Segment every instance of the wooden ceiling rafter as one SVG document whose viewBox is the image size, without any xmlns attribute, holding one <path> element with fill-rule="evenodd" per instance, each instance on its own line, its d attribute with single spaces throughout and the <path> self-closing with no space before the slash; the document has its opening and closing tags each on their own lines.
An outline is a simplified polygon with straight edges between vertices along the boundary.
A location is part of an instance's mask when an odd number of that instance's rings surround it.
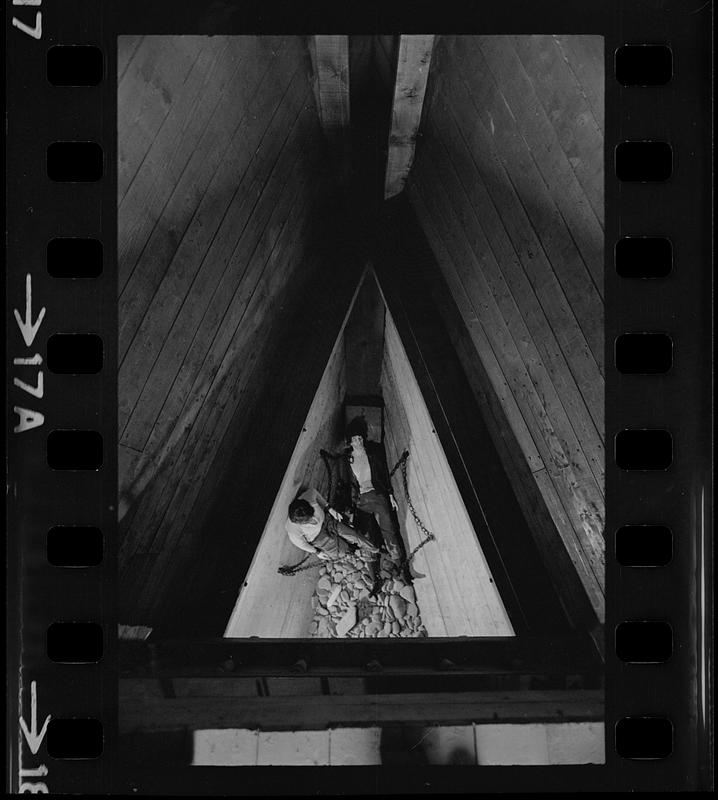
<svg viewBox="0 0 718 800">
<path fill-rule="evenodd" d="M 328 136 L 333 137 L 347 130 L 350 122 L 349 47 L 348 35 L 317 35 L 312 38 L 310 49 L 316 82 L 316 96 L 322 128 Z"/>
<path fill-rule="evenodd" d="M 416 140 L 419 129 L 431 61 L 435 35 L 401 35 L 399 42 L 395 82 L 394 87 L 384 192 L 385 200 L 398 195 L 403 190 L 414 159 Z"/>
</svg>

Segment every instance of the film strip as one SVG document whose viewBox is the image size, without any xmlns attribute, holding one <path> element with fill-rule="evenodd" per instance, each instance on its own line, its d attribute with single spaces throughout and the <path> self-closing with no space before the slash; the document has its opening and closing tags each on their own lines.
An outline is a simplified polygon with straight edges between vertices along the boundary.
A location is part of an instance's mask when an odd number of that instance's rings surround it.
<svg viewBox="0 0 718 800">
<path fill-rule="evenodd" d="M 260 8 L 260 4 L 152 4 L 13 0 L 8 6 L 8 270 L 7 274 L 9 527 L 8 546 L 10 716 L 8 750 L 10 791 L 24 793 L 233 792 L 227 771 L 197 768 L 168 786 L 166 771 L 147 772 L 143 785 L 123 771 L 118 755 L 118 606 L 117 329 L 117 36 L 132 34 L 239 34 L 333 31 L 338 12 L 326 3 L 308 10 Z M 710 35 L 713 6 L 696 0 L 667 9 L 660 3 L 550 4 L 538 11 L 514 2 L 460 13 L 425 7 L 371 10 L 381 31 L 502 34 L 567 33 L 603 35 L 605 55 L 606 525 L 605 764 L 482 770 L 483 789 L 534 789 L 538 770 L 544 790 L 709 790 L 712 784 L 711 584 L 711 332 Z M 409 776 L 368 768 L 355 776 L 359 790 L 476 790 L 478 777 L 465 771 L 428 769 Z M 247 791 L 289 791 L 287 772 L 258 776 L 242 772 Z M 289 645 L 276 656 L 287 676 L 303 671 L 302 650 Z M 331 770 L 309 778 L 315 791 L 330 791 L 344 781 Z M 364 31 L 367 9 L 339 17 L 349 31 Z"/>
</svg>

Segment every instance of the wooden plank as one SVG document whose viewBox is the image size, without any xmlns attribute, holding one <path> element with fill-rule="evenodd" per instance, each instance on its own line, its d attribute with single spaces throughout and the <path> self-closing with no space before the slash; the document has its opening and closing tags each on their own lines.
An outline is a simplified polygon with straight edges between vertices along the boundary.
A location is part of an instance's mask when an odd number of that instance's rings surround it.
<svg viewBox="0 0 718 800">
<path fill-rule="evenodd" d="M 448 635 L 447 622 L 451 617 L 452 607 L 448 608 L 446 614 L 442 613 L 438 590 L 440 584 L 441 564 L 438 559 L 429 558 L 425 552 L 420 551 L 413 562 L 415 570 L 426 577 L 419 580 L 414 587 L 423 622 L 429 635 L 435 637 Z M 396 462 L 411 439 L 410 433 L 406 429 L 406 416 L 397 397 L 395 383 L 382 376 L 386 418 L 386 441 L 387 458 L 391 466 Z M 400 506 L 401 517 L 405 524 L 400 526 L 403 539 L 408 552 L 418 544 L 416 528 L 408 525 L 405 501 L 399 489 L 394 493 Z M 427 516 L 423 494 L 417 497 L 416 504 L 420 514 Z"/>
<path fill-rule="evenodd" d="M 603 434 L 604 402 L 603 377 L 587 345 L 577 321 L 563 295 L 549 263 L 544 259 L 533 259 L 528 275 L 507 228 L 507 224 L 499 215 L 467 146 L 448 108 L 441 107 L 447 113 L 437 113 L 427 126 L 424 150 L 429 149 L 435 137 L 442 144 L 462 185 L 477 223 L 482 230 L 516 303 L 540 350 L 543 361 L 569 405 L 573 404 L 579 417 L 585 416 L 584 403 L 601 438 Z M 598 470 L 603 470 L 602 459 L 596 459 Z"/>
<path fill-rule="evenodd" d="M 602 227 L 604 219 L 603 136 L 574 72 L 569 67 L 554 37 L 545 35 L 535 36 L 514 36 L 510 39 L 524 67 L 526 74 L 543 106 L 547 120 L 553 127 L 559 142 Z"/>
<path fill-rule="evenodd" d="M 256 277 L 238 285 L 222 307 L 218 309 L 207 340 L 211 343 L 209 348 L 201 347 L 199 351 L 201 369 L 186 376 L 188 389 L 194 374 L 194 381 L 189 392 L 180 391 L 176 383 L 168 398 L 169 405 L 180 412 L 178 417 L 165 405 L 160 420 L 166 433 L 154 437 L 146 450 L 154 459 L 165 465 L 165 478 L 154 490 L 135 526 L 145 537 L 156 529 L 173 495 L 177 495 L 178 484 L 184 485 L 181 476 L 187 473 L 186 455 L 193 461 L 204 458 L 208 463 L 197 465 L 187 476 L 190 486 L 190 495 L 178 494 L 178 501 L 182 506 L 197 487 L 197 481 L 203 474 L 212 458 L 217 436 L 222 437 L 210 427 L 205 435 L 204 430 L 209 416 L 225 406 L 227 393 L 232 390 L 239 394 L 247 374 L 246 366 L 257 356 L 257 340 L 261 338 L 271 307 L 268 301 L 279 286 L 288 280 L 290 273 L 272 259 L 269 251 L 279 232 L 292 228 L 286 225 L 281 229 L 265 227 L 260 238 L 260 246 L 253 254 L 249 269 L 265 278 L 258 285 Z M 304 200 L 300 186 L 294 186 L 287 199 L 297 196 L 300 203 Z M 288 219 L 281 204 L 273 209 L 280 218 Z M 299 173 L 303 165 L 301 157 L 295 160 L 295 171 Z M 281 251 L 282 259 L 291 258 L 291 250 Z M 311 168 L 307 166 L 304 181 L 311 180 Z M 304 227 L 298 223 L 296 231 L 300 233 Z M 236 374 L 245 376 L 238 384 Z M 172 427 L 164 427 L 173 420 L 177 420 Z M 296 155 L 289 147 L 286 153 Z M 177 475 L 175 464 L 181 470 Z"/>
<path fill-rule="evenodd" d="M 437 541 L 427 545 L 422 552 L 426 563 L 431 565 L 432 579 L 447 635 L 493 636 L 512 635 L 513 631 L 481 550 L 458 489 L 435 432 L 426 406 L 393 322 L 387 317 L 386 358 L 387 387 L 400 405 L 393 415 L 395 421 L 404 420 L 404 446 L 410 449 L 408 475 L 411 495 L 420 517 L 437 536 Z M 423 538 L 408 512 L 402 491 L 397 491 L 397 496 L 409 536 L 410 549 Z M 414 584 L 420 603 L 424 585 L 420 579 Z M 424 621 L 431 635 L 431 619 Z"/>
<path fill-rule="evenodd" d="M 234 317 L 227 317 L 228 310 L 235 309 L 234 313 L 243 313 L 241 302 L 243 294 L 237 295 L 246 274 L 246 261 L 260 262 L 252 253 L 259 241 L 265 248 L 270 239 L 271 227 L 269 231 L 257 227 L 257 219 L 265 217 L 270 209 L 274 216 L 269 218 L 281 221 L 282 217 L 272 205 L 277 199 L 272 192 L 262 199 L 266 185 L 254 179 L 252 191 L 246 191 L 246 197 L 240 196 L 227 218 L 229 229 L 223 238 L 217 239 L 210 249 L 211 258 L 204 259 L 211 269 L 217 263 L 227 266 L 198 325 L 191 343 L 169 395 L 155 424 L 149 443 L 152 450 L 163 444 L 181 419 L 188 423 L 197 412 L 190 409 L 200 406 L 211 385 L 236 323 L 230 328 L 223 325 L 223 319 L 229 324 Z M 304 204 L 294 215 L 294 226 L 283 225 L 279 240 L 280 248 L 296 246 L 306 225 L 308 205 Z M 293 166 L 306 176 L 312 166 L 305 166 L 300 155 Z M 281 266 L 273 261 L 271 266 L 281 274 Z M 289 169 L 285 155 L 280 165 Z M 275 170 L 275 184 L 282 172 Z M 251 209 L 258 195 L 261 203 Z M 242 235 L 242 228 L 248 225 L 249 229 Z M 278 252 L 275 248 L 273 252 L 275 260 Z M 258 230 L 262 234 L 257 241 Z"/>
<path fill-rule="evenodd" d="M 136 35 L 125 35 L 117 37 L 117 82 L 119 86 L 124 78 L 126 71 L 140 46 L 144 37 Z"/>
<path fill-rule="evenodd" d="M 447 280 L 456 289 L 452 293 L 454 301 L 462 312 L 462 317 L 467 324 L 467 330 L 478 353 L 496 394 L 532 471 L 542 469 L 545 465 L 534 440 L 532 432 L 526 422 L 485 333 L 464 292 L 459 290 L 460 286 L 451 282 L 454 275 L 453 263 L 441 236 L 434 226 L 436 221 L 424 201 L 415 181 L 411 188 L 411 199 L 436 258 Z"/>
<path fill-rule="evenodd" d="M 242 93 L 247 91 L 256 73 L 266 59 L 267 43 L 258 44 L 254 38 L 242 39 L 240 45 L 231 37 L 212 37 L 214 45 L 205 49 L 196 60 L 185 82 L 174 98 L 172 105 L 160 129 L 118 204 L 119 236 L 118 244 L 120 297 L 125 290 L 135 270 L 143 268 L 143 258 L 149 241 L 161 234 L 172 239 L 173 248 L 177 247 L 187 225 L 186 208 L 199 202 L 230 140 L 230 136 L 242 107 Z M 179 183 L 185 187 L 185 193 L 176 192 Z M 186 186 L 192 186 L 192 192 L 186 193 Z M 126 134 L 120 129 L 120 138 Z"/>
<path fill-rule="evenodd" d="M 184 729 L 221 729 L 240 728 L 267 730 L 320 730 L 330 727 L 352 725 L 360 727 L 394 723 L 445 724 L 601 721 L 604 713 L 602 691 L 587 691 L 464 692 L 460 693 L 363 695 L 358 696 L 318 695 L 309 704 L 306 697 L 212 697 L 167 699 L 150 697 L 134 698 L 132 680 L 120 680 L 120 734 L 141 731 L 168 731 Z"/>
<path fill-rule="evenodd" d="M 293 48 L 282 48 L 273 62 L 270 56 L 250 58 L 245 69 L 240 69 L 241 80 L 230 82 L 225 102 L 217 106 L 185 169 L 175 184 L 162 185 L 161 204 L 143 218 L 143 206 L 120 216 L 120 361 L 124 357 L 144 313 L 179 245 L 203 220 L 212 234 L 218 224 L 264 134 L 297 67 Z M 143 173 L 143 180 L 152 183 L 152 164 Z M 269 43 L 263 43 L 260 48 L 269 48 Z"/>
<path fill-rule="evenodd" d="M 333 218 L 333 207 L 322 198 L 327 185 L 317 179 L 317 200 L 321 200 L 320 212 L 324 228 L 307 250 L 289 258 L 295 272 L 283 271 L 282 277 L 293 281 L 291 290 L 282 290 L 273 307 L 267 324 L 260 327 L 256 340 L 250 340 L 247 355 L 234 360 L 244 380 L 240 388 L 236 375 L 226 383 L 227 401 L 220 396 L 214 419 L 208 418 L 207 427 L 214 427 L 218 448 L 209 476 L 205 478 L 185 526 L 179 526 L 179 539 L 187 544 L 190 561 L 172 577 L 175 566 L 171 547 L 162 552 L 167 574 L 158 576 L 158 584 L 166 588 L 147 597 L 155 619 L 160 613 L 168 626 L 176 625 L 176 605 L 185 608 L 195 634 L 201 630 L 221 633 L 232 610 L 232 593 L 236 585 L 236 575 L 246 571 L 248 558 L 252 553 L 283 474 L 282 462 L 296 438 L 321 375 L 316 373 L 322 361 L 318 354 L 328 355 L 359 277 L 353 254 L 339 240 L 325 253 L 326 221 Z M 188 581 L 192 587 L 192 597 L 202 597 L 201 607 L 194 607 L 185 599 Z M 204 543 L 209 531 L 216 546 L 208 556 Z M 317 296 L 332 296 L 335 302 L 316 305 Z M 257 425 L 255 420 L 264 418 L 270 409 L 272 424 Z M 243 456 L 246 452 L 254 453 L 250 462 Z M 345 267 L 336 271 L 337 258 Z M 307 360 L 307 353 L 313 353 L 318 357 Z M 306 307 L 313 307 L 313 313 L 307 316 Z M 270 368 L 273 380 L 265 380 Z"/>
<path fill-rule="evenodd" d="M 181 88 L 194 63 L 196 56 L 208 42 L 207 37 L 144 36 L 131 64 L 118 88 L 118 121 L 121 134 L 118 138 L 118 196 L 123 196 L 169 111 L 175 95 Z"/>
<path fill-rule="evenodd" d="M 493 205 L 524 270 L 565 353 L 571 355 L 574 372 L 582 392 L 590 392 L 591 380 L 580 380 L 586 370 L 588 376 L 595 373 L 591 360 L 598 366 L 599 374 L 603 371 L 602 303 L 586 296 L 585 287 L 589 279 L 582 264 L 575 271 L 576 253 L 559 248 L 555 234 L 564 228 L 559 218 L 556 227 L 551 219 L 543 220 L 537 230 L 530 215 L 531 205 L 526 206 L 516 192 L 516 183 L 522 177 L 510 174 L 511 160 L 503 161 L 497 148 L 495 132 L 497 128 L 493 115 L 489 120 L 489 128 L 485 128 L 473 107 L 468 87 L 461 79 L 442 83 L 435 114 L 429 118 L 430 128 L 438 115 L 449 114 L 460 132 L 472 157 L 480 184 L 486 188 L 487 200 L 480 206 L 484 214 Z M 518 147 L 510 157 L 520 159 L 522 151 Z M 546 245 L 540 237 L 545 229 Z M 494 125 L 494 135 L 489 133 L 490 125 Z M 583 334 L 578 337 L 572 335 L 575 330 Z M 568 280 L 568 290 L 564 291 L 564 285 Z"/>
<path fill-rule="evenodd" d="M 184 541 L 184 526 L 196 503 L 209 468 L 219 469 L 211 463 L 218 446 L 222 445 L 227 433 L 227 428 L 238 409 L 247 404 L 251 407 L 251 399 L 263 380 L 262 365 L 267 363 L 265 340 L 268 335 L 268 326 L 271 322 L 272 306 L 260 298 L 257 302 L 258 312 L 269 320 L 263 324 L 260 317 L 250 318 L 246 325 L 254 332 L 242 349 L 226 362 L 228 366 L 219 367 L 226 377 L 219 383 L 210 403 L 205 404 L 198 422 L 190 433 L 183 458 L 177 459 L 179 472 L 161 483 L 155 497 L 156 507 L 148 506 L 149 521 L 145 527 L 156 539 L 163 540 L 163 549 L 157 564 L 159 582 L 162 573 L 175 568 L 177 551 Z M 279 269 L 269 271 L 280 282 L 290 279 L 291 273 Z M 211 484 L 215 488 L 218 482 L 213 477 Z"/>
<path fill-rule="evenodd" d="M 466 201 L 466 196 L 451 163 L 441 148 L 432 146 L 428 151 L 425 167 L 429 187 L 447 185 L 440 193 L 446 210 L 447 235 L 454 235 L 468 246 L 475 268 L 465 270 L 467 293 L 475 305 L 484 298 L 493 299 L 498 316 L 502 319 L 518 353 L 518 366 L 535 387 L 555 431 L 567 443 L 563 450 L 579 462 L 586 461 L 596 480 L 599 493 L 603 493 L 604 467 L 603 439 L 597 430 L 568 368 L 539 308 L 531 307 L 532 292 L 523 279 L 523 285 L 509 285 L 485 237 L 479 216 Z M 591 453 L 591 462 L 587 459 L 585 453 Z M 456 232 L 451 233 L 456 220 Z M 500 348 L 496 356 L 501 358 Z"/>
<path fill-rule="evenodd" d="M 319 114 L 323 129 L 330 136 L 347 128 L 350 122 L 349 69 L 349 45 L 348 36 L 334 35 L 318 35 L 313 37 L 313 50 L 315 74 L 318 88 Z"/>
<path fill-rule="evenodd" d="M 603 132 L 605 119 L 605 74 L 604 37 L 597 35 L 558 35 L 554 38 L 568 66 L 575 75 L 581 86 L 582 92 L 590 106 L 598 128 Z"/>
<path fill-rule="evenodd" d="M 534 474 L 534 479 L 538 485 L 545 502 L 560 534 L 567 552 L 578 574 L 599 621 L 603 623 L 605 619 L 605 560 L 587 558 L 582 541 L 578 536 L 575 527 L 570 523 L 551 476 L 543 470 Z M 558 575 L 556 581 L 564 584 L 565 579 Z M 570 596 L 570 590 L 562 595 Z"/>
<path fill-rule="evenodd" d="M 186 521 L 198 505 L 198 515 L 200 519 L 207 513 L 207 506 L 201 507 L 198 500 L 210 464 L 200 461 L 201 472 L 193 482 L 192 477 L 193 471 L 198 472 L 197 463 L 190 463 L 185 491 L 175 492 L 178 477 L 162 485 L 159 490 L 169 497 L 158 504 L 160 510 L 157 523 L 151 528 L 155 536 L 166 537 L 170 534 L 172 538 L 164 542 L 164 548 L 158 563 L 158 582 L 165 585 L 161 580 L 164 572 L 175 570 L 178 560 L 174 557 L 179 546 L 185 546 L 188 557 L 192 550 L 194 530 L 190 528 L 190 542 L 186 543 L 185 527 Z M 240 354 L 235 362 L 243 377 L 241 385 L 237 384 L 237 377 L 231 375 L 220 385 L 217 402 L 219 421 L 208 425 L 214 441 L 211 450 L 215 452 L 218 444 L 223 447 L 229 424 L 239 408 L 252 408 L 252 403 L 263 378 L 262 366 L 268 363 L 265 342 L 270 331 L 267 324 L 257 324 L 256 333 L 249 341 L 244 355 Z M 205 409 L 196 433 L 200 443 L 197 447 L 209 447 L 201 439 L 207 439 L 202 430 L 207 426 L 206 417 L 214 409 L 214 405 Z M 229 391 L 232 386 L 236 389 L 233 401 L 229 404 L 222 393 Z M 212 468 L 222 474 L 222 467 L 217 465 L 215 456 Z M 214 477 L 211 482 L 210 494 L 216 489 L 217 481 Z M 190 448 L 191 458 L 198 459 L 198 452 Z M 182 463 L 180 476 L 188 472 Z M 164 531 L 156 532 L 159 524 L 164 525 Z M 172 501 L 173 491 L 177 496 L 177 501 Z"/>
<path fill-rule="evenodd" d="M 218 86 L 229 79 L 231 73 L 222 75 L 233 64 L 228 56 L 233 50 L 230 37 L 212 37 L 205 41 L 197 53 L 183 83 L 176 87 L 172 95 L 167 93 L 162 97 L 170 103 L 160 126 L 133 174 L 128 174 L 126 179 L 118 188 L 118 210 L 128 212 L 123 206 L 146 208 L 147 214 L 155 211 L 151 203 L 145 200 L 145 192 L 153 199 L 158 191 L 157 184 L 165 190 L 174 183 L 183 170 L 206 123 L 205 118 L 213 108 L 213 99 L 220 90 Z M 147 182 L 146 175 L 155 165 L 158 153 L 164 156 L 162 173 L 158 170 L 154 175 L 154 185 Z M 121 131 L 121 137 L 131 139 L 132 131 Z M 140 192 L 132 188 L 138 179 L 141 187 Z M 144 216 L 139 216 L 139 223 L 145 221 Z M 161 209 L 161 200 L 154 204 Z M 180 147 L 186 140 L 188 145 Z"/>
<path fill-rule="evenodd" d="M 411 247 L 411 238 L 409 234 L 399 243 L 392 254 L 392 259 L 396 259 L 397 264 L 403 264 L 401 254 L 405 249 L 409 254 L 410 264 L 416 264 L 415 270 L 417 274 L 407 272 L 410 267 L 404 267 L 403 282 L 407 287 L 403 290 L 398 290 L 406 295 L 405 306 L 407 316 L 413 315 L 416 320 L 415 324 L 418 330 L 430 329 L 430 316 L 426 316 L 428 310 L 424 308 L 424 315 L 420 315 L 423 307 L 422 302 L 417 295 L 418 287 L 422 287 L 422 297 L 426 295 L 431 296 L 437 289 L 433 286 L 426 286 L 419 280 L 419 269 L 424 270 L 428 274 L 432 264 L 432 259 L 422 253 L 427 249 L 427 244 L 420 244 L 422 238 L 411 228 L 412 233 L 417 239 L 417 248 L 415 252 Z M 566 481 L 566 476 L 556 470 L 555 479 L 566 485 L 567 491 L 563 494 L 566 499 L 571 499 L 571 504 L 574 508 L 583 506 L 587 500 L 578 491 L 574 491 L 573 486 Z M 494 541 L 498 543 L 499 533 L 502 529 L 501 513 L 495 516 L 497 509 L 490 496 L 484 499 L 489 510 L 486 512 L 491 520 L 490 529 L 494 531 Z M 474 524 L 477 528 L 483 546 L 493 558 L 493 552 L 490 539 L 481 526 L 481 522 L 474 516 Z M 437 225 L 444 224 L 440 207 L 435 210 L 433 206 L 425 197 L 421 198 L 427 203 L 428 217 Z M 481 321 L 475 313 L 472 319 L 468 305 L 467 312 L 463 314 L 464 318 L 469 320 L 466 330 L 472 337 L 474 329 L 481 330 Z M 527 530 L 524 534 L 517 533 L 523 531 L 522 525 L 523 521 L 516 520 L 512 525 L 518 536 L 531 535 Z M 490 481 L 496 481 L 496 485 L 500 486 L 502 482 L 502 476 L 495 471 L 486 477 Z M 481 475 L 485 467 L 474 462 L 472 468 L 474 476 Z M 502 573 L 498 572 L 496 577 L 502 581 L 502 591 L 505 597 L 509 597 L 510 588 L 506 588 L 503 583 Z M 458 414 L 459 409 L 452 405 L 448 398 L 445 401 L 447 409 L 451 409 L 453 414 Z M 433 368 L 435 375 L 440 375 L 442 371 L 441 364 L 435 361 Z M 578 529 L 585 523 L 574 513 L 574 520 Z M 454 292 L 454 297 L 458 298 L 457 302 L 461 304 L 463 300 L 460 293 Z M 463 421 L 459 418 L 454 421 L 452 427 L 460 426 Z M 514 565 L 514 573 L 520 574 L 520 567 Z M 440 282 L 439 278 L 431 278 L 432 284 Z M 511 510 L 510 502 L 506 501 L 507 513 Z M 428 348 L 427 352 L 431 353 L 431 345 L 424 344 L 424 348 Z M 471 452 L 467 452 L 464 457 L 471 460 Z M 433 336 L 440 337 L 440 332 L 436 329 Z M 496 570 L 496 559 L 492 562 L 492 569 Z M 545 446 L 538 441 L 539 448 L 545 450 Z M 507 556 L 510 560 L 513 556 L 509 549 Z M 468 439 L 471 435 L 466 431 L 463 435 Z M 449 281 L 454 270 L 449 269 Z M 602 529 L 596 533 L 601 537 Z M 409 286 L 416 287 L 412 292 Z M 522 547 L 517 541 L 515 546 Z M 447 351 L 445 359 L 450 355 Z M 477 346 L 481 346 L 480 339 Z M 428 332 L 423 334 L 428 337 Z M 491 464 L 495 463 L 492 458 Z M 512 608 L 512 613 L 516 609 Z M 425 280 L 429 280 L 428 276 Z"/>
<path fill-rule="evenodd" d="M 562 149 L 552 126 L 515 51 L 509 38 L 492 36 L 479 38 L 479 47 L 474 49 L 475 62 L 482 69 L 491 71 L 501 94 L 508 106 L 531 152 L 532 157 L 552 195 L 554 201 L 567 225 L 598 290 L 602 293 L 603 275 L 603 230 Z M 600 150 L 592 155 L 603 160 Z"/>
<path fill-rule="evenodd" d="M 181 246 L 161 284 L 120 372 L 123 388 L 122 401 L 119 406 L 119 422 L 123 440 L 141 449 L 144 445 L 160 410 L 190 347 L 211 339 L 217 327 L 210 324 L 209 337 L 201 328 L 214 319 L 221 320 L 222 314 L 240 284 L 251 292 L 253 274 L 247 265 L 260 262 L 252 254 L 267 224 L 278 233 L 285 223 L 296 186 L 291 184 L 292 176 L 304 174 L 307 180 L 308 164 L 301 158 L 293 158 L 291 151 L 297 137 L 290 133 L 293 125 L 302 125 L 306 131 L 310 110 L 290 122 L 281 135 L 291 137 L 287 145 L 280 139 L 258 153 L 246 177 L 253 182 L 248 186 L 241 184 L 213 239 L 207 243 L 208 233 L 200 233 L 191 239 L 186 247 Z M 273 160 L 279 147 L 282 154 L 276 165 Z M 302 105 L 298 99 L 294 111 Z"/>
<path fill-rule="evenodd" d="M 400 39 L 392 106 L 392 112 L 384 192 L 385 199 L 389 199 L 403 190 L 414 159 L 415 144 L 420 124 L 423 104 L 429 73 L 434 39 L 434 35 L 402 35 Z"/>
<path fill-rule="evenodd" d="M 505 327 L 503 319 L 496 313 L 485 289 L 481 293 L 483 300 L 474 312 L 467 310 L 469 325 L 476 320 L 490 318 L 491 324 L 478 323 L 483 328 L 515 397 L 529 428 L 536 433 L 533 437 L 545 464 L 555 481 L 572 521 L 573 530 L 581 532 L 584 550 L 599 574 L 603 573 L 604 546 L 603 539 L 603 499 L 576 440 L 567 443 L 565 437 L 569 431 L 562 431 L 560 436 L 554 427 L 552 417 L 544 406 L 545 398 L 539 395 L 525 371 L 525 367 Z M 448 236 L 446 242 L 455 252 L 452 261 L 453 266 L 447 276 L 456 296 L 482 276 L 479 269 L 470 269 L 471 253 L 455 247 L 462 235 L 461 230 L 456 230 L 453 242 Z M 452 214 L 436 203 L 441 194 L 435 181 L 423 195 L 433 219 L 442 221 L 445 229 L 452 227 Z M 458 276 L 455 282 L 452 276 L 454 270 Z"/>
<path fill-rule="evenodd" d="M 545 565 L 550 574 L 568 616 L 577 628 L 595 624 L 594 613 L 586 600 L 587 594 L 592 597 L 602 620 L 603 596 L 601 584 L 595 577 L 582 571 L 581 579 L 561 539 L 575 540 L 575 533 L 559 498 L 552 480 L 544 468 L 531 472 L 529 461 L 524 454 L 498 397 L 492 388 L 490 380 L 476 354 L 465 327 L 456 312 L 451 313 L 440 287 L 432 287 L 438 312 L 442 315 L 455 350 L 461 361 L 507 475 L 511 476 L 512 486 Z M 546 475 L 546 480 L 538 485 L 540 474 Z M 527 430 L 526 437 L 533 443 Z M 585 589 L 581 581 L 587 582 Z"/>
<path fill-rule="evenodd" d="M 604 357 L 603 353 L 602 302 L 589 298 L 581 303 L 575 301 L 579 295 L 586 296 L 581 287 L 585 288 L 588 275 L 581 279 L 581 271 L 574 275 L 570 253 L 562 254 L 554 248 L 555 236 L 549 220 L 543 223 L 549 245 L 546 249 L 528 214 L 527 208 L 516 193 L 514 184 L 518 178 L 508 173 L 496 150 L 494 139 L 479 121 L 475 113 L 465 111 L 471 98 L 463 81 L 451 80 L 443 85 L 446 100 L 456 112 L 455 125 L 465 138 L 467 150 L 474 154 L 486 154 L 483 158 L 473 158 L 480 185 L 485 187 L 487 197 L 480 207 L 483 213 L 489 214 L 489 208 L 493 206 L 518 258 L 565 353 L 571 357 L 574 375 L 583 393 L 591 393 L 591 376 L 595 374 L 594 362 L 602 375 Z M 446 105 L 439 103 L 436 116 L 452 112 Z M 570 281 L 569 291 L 564 292 L 563 279 Z"/>
<path fill-rule="evenodd" d="M 601 285 L 595 286 L 558 209 L 526 146 L 494 82 L 483 78 L 479 82 L 474 78 L 480 66 L 474 63 L 474 54 L 460 36 L 452 52 L 460 67 L 459 74 L 474 77 L 473 81 L 463 78 L 443 83 L 447 94 L 458 95 L 458 100 L 451 99 L 458 123 L 476 153 L 486 153 L 482 160 L 485 182 L 504 218 L 517 228 L 528 264 L 543 250 L 583 330 L 597 364 L 603 365 L 603 346 Z M 503 212 L 504 205 L 516 210 Z"/>
<path fill-rule="evenodd" d="M 430 186 L 445 184 L 445 204 L 449 206 L 448 221 L 456 219 L 476 259 L 475 264 L 486 280 L 485 286 L 474 282 L 474 291 L 491 294 L 524 363 L 527 375 L 535 387 L 556 430 L 565 437 L 570 452 L 590 453 L 592 457 L 588 464 L 596 479 L 599 491 L 603 492 L 604 470 L 604 454 L 603 439 L 596 427 L 551 331 L 523 272 L 511 273 L 511 262 L 498 262 L 485 235 L 482 223 L 483 217 L 469 202 L 455 169 L 440 144 L 429 135 L 425 168 Z M 596 381 L 601 388 L 600 376 L 595 374 Z"/>
<path fill-rule="evenodd" d="M 521 442 L 529 442 L 532 448 L 538 448 L 534 463 L 551 465 L 551 480 L 556 484 L 552 494 L 544 487 L 543 493 L 546 501 L 553 501 L 553 495 L 556 491 L 562 497 L 565 509 L 571 520 L 571 526 L 561 525 L 559 531 L 570 553 L 573 549 L 577 531 L 584 531 L 587 519 L 594 518 L 590 528 L 589 550 L 592 554 L 590 567 L 585 564 L 586 556 L 583 550 L 579 553 L 573 553 L 572 559 L 576 565 L 599 614 L 603 614 L 603 532 L 602 513 L 596 497 L 589 501 L 579 493 L 578 482 L 567 462 L 565 467 L 559 468 L 554 464 L 555 446 L 547 449 L 537 431 L 535 418 L 531 413 L 516 411 L 508 418 L 513 428 L 518 418 L 520 424 L 514 429 Z M 481 356 L 483 365 L 491 376 L 493 352 L 487 340 L 487 334 L 476 335 L 483 330 L 471 305 L 466 305 L 463 312 L 469 333 Z M 452 289 L 454 298 L 461 309 L 464 302 L 463 287 L 453 279 L 454 271 L 453 262 L 447 262 L 439 252 L 439 263 L 446 263 L 445 274 Z M 428 236 L 432 234 L 431 222 L 436 223 L 443 218 L 436 210 L 419 208 L 419 212 Z M 506 385 L 507 378 L 498 365 L 494 374 L 500 376 L 499 391 Z M 522 393 L 503 396 L 517 398 L 513 402 L 523 407 Z M 411 195 L 419 204 L 424 202 L 425 196 L 417 193 Z M 502 405 L 508 411 L 512 408 L 502 398 Z M 554 518 L 561 522 L 563 518 L 556 516 L 554 508 Z M 541 472 L 541 467 L 531 470 L 537 473 Z M 503 353 L 497 356 L 503 360 Z"/>
</svg>

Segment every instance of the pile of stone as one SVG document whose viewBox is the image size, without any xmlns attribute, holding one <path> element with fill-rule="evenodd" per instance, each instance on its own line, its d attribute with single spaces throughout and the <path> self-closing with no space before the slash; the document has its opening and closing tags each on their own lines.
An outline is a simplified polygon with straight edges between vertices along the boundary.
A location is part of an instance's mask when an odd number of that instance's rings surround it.
<svg viewBox="0 0 718 800">
<path fill-rule="evenodd" d="M 376 638 L 427 637 L 427 632 L 422 622 L 413 587 L 399 576 L 391 561 L 382 554 L 378 565 L 381 587 L 375 595 L 371 595 L 372 579 L 368 565 L 372 557 L 358 550 L 354 555 L 332 561 L 323 562 L 320 568 L 316 588 L 311 600 L 314 616 L 309 628 L 309 636 L 328 638 Z"/>
</svg>

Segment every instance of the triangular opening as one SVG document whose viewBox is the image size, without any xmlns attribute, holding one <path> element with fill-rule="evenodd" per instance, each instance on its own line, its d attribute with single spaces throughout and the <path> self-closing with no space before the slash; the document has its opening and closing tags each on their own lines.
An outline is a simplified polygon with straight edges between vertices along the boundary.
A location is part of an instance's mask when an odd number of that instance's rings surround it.
<svg viewBox="0 0 718 800">
<path fill-rule="evenodd" d="M 514 631 L 480 545 L 396 327 L 373 269 L 368 266 L 362 275 L 297 442 L 225 632 L 225 637 L 299 638 L 345 636 L 349 638 L 398 637 L 514 636 Z M 395 569 L 385 552 L 373 557 L 360 549 L 341 559 L 321 563 L 313 554 L 301 566 L 305 568 L 288 577 L 277 572 L 280 565 L 297 565 L 306 555 L 289 540 L 285 528 L 288 506 L 302 488 L 314 487 L 334 505 L 340 505 L 334 459 L 321 459 L 322 449 L 336 455 L 345 447 L 344 432 L 349 419 L 363 415 L 368 427 L 368 438 L 383 445 L 390 470 L 407 450 L 406 480 L 411 506 L 407 500 L 400 466 L 393 475 L 392 484 L 398 507 L 398 524 L 406 554 L 414 553 L 409 572 Z M 377 528 L 374 543 L 383 544 Z M 426 542 L 428 529 L 437 538 Z"/>
</svg>

